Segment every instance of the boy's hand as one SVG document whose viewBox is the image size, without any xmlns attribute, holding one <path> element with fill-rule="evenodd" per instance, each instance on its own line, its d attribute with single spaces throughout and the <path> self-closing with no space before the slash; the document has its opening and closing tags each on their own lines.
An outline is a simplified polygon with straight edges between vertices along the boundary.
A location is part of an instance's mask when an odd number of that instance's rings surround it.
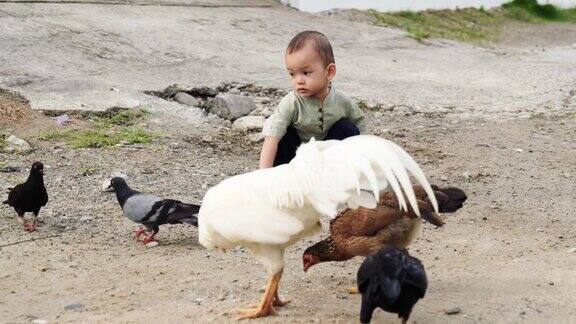
<svg viewBox="0 0 576 324">
<path fill-rule="evenodd" d="M 278 146 L 279 141 L 276 137 L 266 136 L 264 141 L 260 156 L 260 169 L 272 167 L 274 162 Z"/>
</svg>

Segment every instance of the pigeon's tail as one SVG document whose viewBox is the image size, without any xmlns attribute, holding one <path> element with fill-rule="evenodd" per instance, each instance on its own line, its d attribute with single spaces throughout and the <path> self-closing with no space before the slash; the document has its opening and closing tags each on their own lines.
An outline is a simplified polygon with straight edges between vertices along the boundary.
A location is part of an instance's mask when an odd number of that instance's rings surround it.
<svg viewBox="0 0 576 324">
<path fill-rule="evenodd" d="M 181 219 L 182 223 L 184 223 L 192 225 L 196 227 L 198 227 L 198 220 L 197 216 L 193 216 L 193 217 Z"/>
<path fill-rule="evenodd" d="M 198 226 L 198 222 L 197 215 L 199 211 L 200 206 L 192 204 L 188 204 L 180 202 L 176 202 L 176 210 L 171 213 L 168 217 L 168 223 L 176 224 L 177 223 L 182 223 L 189 224 L 194 226 Z"/>
<path fill-rule="evenodd" d="M 180 202 L 178 205 L 179 209 L 183 210 L 181 211 L 186 211 L 191 213 L 194 214 L 198 214 L 199 210 L 200 210 L 200 206 L 193 204 L 189 204 Z"/>
</svg>

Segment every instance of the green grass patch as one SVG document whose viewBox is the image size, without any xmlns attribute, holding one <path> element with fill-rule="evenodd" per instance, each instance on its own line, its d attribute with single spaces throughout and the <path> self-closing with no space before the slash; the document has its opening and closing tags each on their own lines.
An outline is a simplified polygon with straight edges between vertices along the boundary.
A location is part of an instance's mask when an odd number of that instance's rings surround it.
<svg viewBox="0 0 576 324">
<path fill-rule="evenodd" d="M 576 22 L 576 8 L 562 9 L 549 4 L 543 5 L 539 4 L 534 0 L 514 0 L 498 8 L 490 10 L 470 8 L 453 10 L 431 10 L 416 12 L 403 12 L 387 13 L 370 10 L 369 14 L 373 17 L 374 24 L 379 25 L 399 28 L 407 31 L 410 36 L 418 40 L 429 38 L 442 38 L 475 43 L 497 40 L 503 25 L 508 22 L 544 23 L 549 22 Z"/>
<path fill-rule="evenodd" d="M 38 138 L 45 141 L 64 142 L 71 147 L 76 148 L 104 148 L 118 145 L 147 144 L 151 142 L 153 138 L 151 134 L 136 126 L 136 125 L 150 113 L 146 110 L 140 109 L 113 108 L 103 112 L 81 114 L 79 117 L 88 119 L 92 125 L 87 129 L 75 129 L 45 133 Z"/>
<path fill-rule="evenodd" d="M 100 127 L 125 126 L 132 126 L 134 125 L 148 115 L 149 113 L 148 111 L 141 109 L 112 109 L 100 114 L 91 117 L 90 119 Z"/>
<path fill-rule="evenodd" d="M 114 146 L 120 144 L 124 145 L 139 144 L 148 144 L 152 141 L 153 137 L 151 134 L 139 128 L 125 128 L 118 130 L 106 129 L 84 130 L 73 130 L 61 132 L 53 132 L 45 134 L 39 137 L 40 140 L 51 141 L 59 141 L 67 143 L 70 146 L 74 148 L 102 148 Z"/>
</svg>

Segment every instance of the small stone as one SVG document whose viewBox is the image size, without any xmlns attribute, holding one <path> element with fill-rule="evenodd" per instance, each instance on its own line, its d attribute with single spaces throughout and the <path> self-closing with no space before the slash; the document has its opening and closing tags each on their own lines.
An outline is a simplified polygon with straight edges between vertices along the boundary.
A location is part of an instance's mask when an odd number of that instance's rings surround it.
<svg viewBox="0 0 576 324">
<path fill-rule="evenodd" d="M 525 315 L 526 313 L 526 311 L 522 311 L 521 310 L 520 315 Z"/>
<path fill-rule="evenodd" d="M 541 228 L 537 228 L 536 231 L 537 232 L 543 232 L 545 231 Z"/>
<path fill-rule="evenodd" d="M 101 190 L 104 192 L 110 192 L 114 191 L 114 190 L 111 185 L 111 179 L 106 179 L 102 182 L 101 186 Z"/>
<path fill-rule="evenodd" d="M 261 116 L 245 116 L 239 118 L 233 122 L 232 128 L 241 131 L 245 132 L 254 131 L 261 131 L 265 122 L 265 118 Z"/>
<path fill-rule="evenodd" d="M 213 138 L 209 135 L 206 135 L 202 137 L 202 141 L 207 143 L 211 143 L 213 142 Z"/>
<path fill-rule="evenodd" d="M 201 298 L 197 298 L 193 301 L 197 304 L 200 305 L 203 301 L 203 299 Z"/>
<path fill-rule="evenodd" d="M 48 320 L 42 319 L 34 319 L 32 322 L 32 324 L 47 324 L 49 323 Z"/>
<path fill-rule="evenodd" d="M 516 152 L 521 153 L 524 151 L 523 149 L 519 148 L 515 150 Z"/>
<path fill-rule="evenodd" d="M 446 176 L 442 176 L 439 178 L 443 181 L 448 181 L 448 178 Z"/>
<path fill-rule="evenodd" d="M 576 247 L 572 247 L 574 248 L 569 248 L 567 251 L 567 252 L 572 253 L 576 253 Z"/>
<path fill-rule="evenodd" d="M 80 219 L 80 221 L 85 223 L 89 223 L 93 221 L 93 217 L 89 216 L 82 216 Z"/>
<path fill-rule="evenodd" d="M 470 173 L 466 172 L 465 171 L 462 175 L 462 179 L 463 178 L 467 180 L 471 179 L 471 177 Z"/>
<path fill-rule="evenodd" d="M 4 146 L 3 151 L 7 153 L 17 152 L 18 153 L 27 153 L 33 150 L 30 144 L 24 140 L 13 135 L 11 135 L 3 141 L 5 142 Z"/>
<path fill-rule="evenodd" d="M 339 293 L 337 295 L 336 293 L 336 298 L 341 299 L 348 299 L 348 295 L 347 294 Z"/>
<path fill-rule="evenodd" d="M 81 311 L 85 309 L 85 305 L 81 303 L 71 303 L 73 304 L 69 304 L 64 307 L 65 310 L 76 310 Z"/>
<path fill-rule="evenodd" d="M 158 246 L 160 244 L 157 241 L 153 241 L 148 243 L 145 245 L 147 248 L 153 248 Z"/>
<path fill-rule="evenodd" d="M 552 286 L 556 284 L 552 281 L 548 283 L 548 284 Z"/>
<path fill-rule="evenodd" d="M 180 92 L 173 96 L 175 101 L 181 104 L 189 106 L 198 107 L 200 106 L 200 101 L 196 98 L 189 94 L 185 92 Z"/>
<path fill-rule="evenodd" d="M 444 310 L 445 314 L 450 315 L 454 315 L 460 313 L 461 311 L 460 307 L 456 306 L 452 306 Z"/>
</svg>

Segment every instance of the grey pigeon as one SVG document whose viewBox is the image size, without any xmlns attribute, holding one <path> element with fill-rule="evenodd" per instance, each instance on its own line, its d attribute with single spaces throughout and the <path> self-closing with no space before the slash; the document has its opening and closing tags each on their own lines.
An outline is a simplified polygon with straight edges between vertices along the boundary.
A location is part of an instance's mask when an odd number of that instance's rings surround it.
<svg viewBox="0 0 576 324">
<path fill-rule="evenodd" d="M 48 195 L 44 183 L 43 177 L 44 171 L 44 165 L 40 162 L 33 162 L 28 179 L 23 183 L 19 184 L 13 188 L 9 188 L 9 195 L 7 200 L 2 203 L 6 204 L 14 208 L 18 216 L 18 218 L 26 231 L 31 232 L 36 231 L 36 226 L 37 218 L 41 208 L 47 204 L 48 200 Z M 33 212 L 33 218 L 31 223 L 27 224 L 23 215 L 27 212 Z"/>
<path fill-rule="evenodd" d="M 197 216 L 200 206 L 192 204 L 187 204 L 177 200 L 169 199 L 164 199 L 151 195 L 142 193 L 131 189 L 123 178 L 119 177 L 111 178 L 110 186 L 115 192 L 119 203 L 125 216 L 136 223 L 144 225 L 146 229 L 141 228 L 135 231 L 135 239 L 139 240 L 140 236 L 147 234 L 143 241 L 144 244 L 156 241 L 155 236 L 159 230 L 159 226 L 165 224 L 178 224 L 183 223 L 197 226 L 198 221 Z"/>
</svg>

